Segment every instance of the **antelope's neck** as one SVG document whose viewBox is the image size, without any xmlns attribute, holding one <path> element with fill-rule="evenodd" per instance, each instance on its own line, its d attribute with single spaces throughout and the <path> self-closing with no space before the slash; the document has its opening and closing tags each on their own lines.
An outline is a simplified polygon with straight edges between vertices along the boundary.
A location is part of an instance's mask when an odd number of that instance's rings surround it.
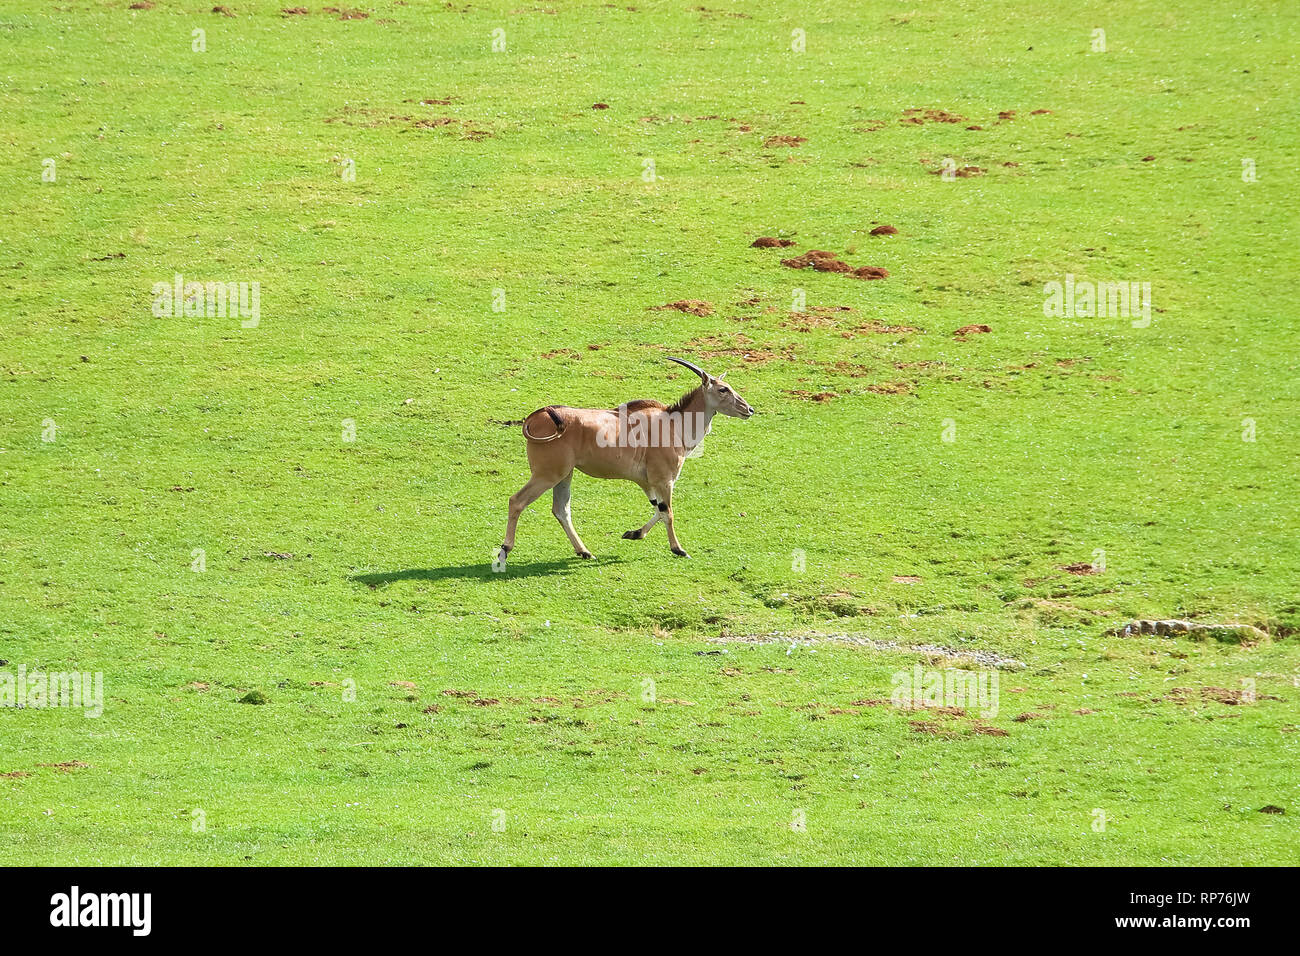
<svg viewBox="0 0 1300 956">
<path fill-rule="evenodd" d="M 682 431 L 682 442 L 684 449 L 688 452 L 693 451 L 703 440 L 711 429 L 711 423 L 716 411 L 707 408 L 707 404 L 703 396 L 699 395 L 683 410 Z"/>
</svg>

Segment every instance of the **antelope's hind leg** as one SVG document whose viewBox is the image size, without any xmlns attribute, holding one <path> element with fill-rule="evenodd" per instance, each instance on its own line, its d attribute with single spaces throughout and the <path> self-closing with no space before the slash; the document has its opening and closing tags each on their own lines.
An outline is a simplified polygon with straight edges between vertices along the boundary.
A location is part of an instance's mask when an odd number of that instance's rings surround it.
<svg viewBox="0 0 1300 956">
<path fill-rule="evenodd" d="M 505 539 L 497 555 L 497 563 L 504 568 L 508 553 L 514 548 L 517 522 L 522 512 L 546 491 L 557 484 L 557 480 L 542 478 L 534 475 L 518 492 L 511 496 L 509 503 L 509 513 Z"/>
<path fill-rule="evenodd" d="M 588 551 L 572 525 L 570 507 L 572 472 L 554 486 L 552 511 L 572 544 L 578 557 L 586 559 L 592 558 L 592 554 Z"/>
</svg>

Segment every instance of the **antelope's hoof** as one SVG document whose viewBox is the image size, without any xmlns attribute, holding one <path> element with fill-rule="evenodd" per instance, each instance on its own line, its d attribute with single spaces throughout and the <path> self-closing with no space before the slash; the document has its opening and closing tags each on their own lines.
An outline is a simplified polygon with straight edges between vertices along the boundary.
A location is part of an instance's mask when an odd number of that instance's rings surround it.
<svg viewBox="0 0 1300 956">
<path fill-rule="evenodd" d="M 577 557 L 584 559 L 592 559 L 593 557 L 592 553 L 586 551 L 577 552 Z"/>
<path fill-rule="evenodd" d="M 625 539 L 638 540 L 642 538 L 643 536 L 639 528 L 625 532 L 622 536 Z"/>
<path fill-rule="evenodd" d="M 672 548 L 672 553 L 677 556 L 689 558 L 690 556 L 685 550 L 678 548 Z"/>
</svg>

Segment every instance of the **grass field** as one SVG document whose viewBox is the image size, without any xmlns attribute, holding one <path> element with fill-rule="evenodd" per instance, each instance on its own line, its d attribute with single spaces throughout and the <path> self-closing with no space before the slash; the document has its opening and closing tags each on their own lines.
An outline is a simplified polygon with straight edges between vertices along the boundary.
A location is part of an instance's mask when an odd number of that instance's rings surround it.
<svg viewBox="0 0 1300 956">
<path fill-rule="evenodd" d="M 103 672 L 103 716 L 62 708 L 0 708 L 0 833 L 9 863 L 100 864 L 478 863 L 1246 864 L 1295 862 L 1300 846 L 1300 550 L 1296 191 L 1300 11 L 1291 3 L 808 3 L 393 3 L 289 15 L 279 3 L 228 0 L 229 16 L 202 3 L 9 0 L 0 14 L 0 670 Z M 691 560 L 671 556 L 661 527 L 640 543 L 619 537 L 649 516 L 634 485 L 574 478 L 574 522 L 596 559 L 578 561 L 543 499 L 525 513 L 507 573 L 492 571 L 510 496 L 528 476 L 516 419 L 547 403 L 606 408 L 632 398 L 674 399 L 694 382 L 667 354 L 723 371 L 760 414 L 719 421 L 676 487 L 677 526 Z M 987 672 L 978 651 L 1005 656 L 996 716 L 891 705 L 899 672 Z M 156 313 L 154 285 L 188 280 L 258 283 L 258 318 Z M 1150 283 L 1150 316 L 1048 315 L 1046 285 L 1072 281 Z M 1136 617 L 1254 624 L 1268 635 L 1251 641 L 1108 634 Z M 811 248 L 890 273 L 879 282 L 779 264 Z M 682 300 L 708 302 L 707 315 L 651 308 Z M 793 239 L 790 250 L 750 247 L 759 236 Z"/>
</svg>

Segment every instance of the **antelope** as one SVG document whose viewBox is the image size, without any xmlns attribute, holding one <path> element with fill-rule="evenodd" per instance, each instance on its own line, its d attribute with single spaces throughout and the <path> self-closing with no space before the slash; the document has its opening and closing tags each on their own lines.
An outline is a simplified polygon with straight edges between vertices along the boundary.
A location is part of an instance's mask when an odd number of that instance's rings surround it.
<svg viewBox="0 0 1300 956">
<path fill-rule="evenodd" d="M 676 536 L 672 504 L 673 490 L 686 457 L 702 442 L 716 413 L 748 420 L 755 410 L 724 381 L 726 373 L 714 377 L 682 358 L 669 358 L 699 375 L 701 382 L 670 406 L 655 400 L 634 400 L 611 410 L 547 406 L 531 413 L 522 424 L 531 476 L 527 483 L 510 498 L 505 538 L 494 564 L 503 571 L 509 552 L 514 548 L 517 522 L 522 512 L 548 489 L 553 489 L 552 511 L 580 559 L 593 557 L 572 525 L 570 503 L 572 473 L 576 469 L 594 478 L 632 480 L 647 496 L 652 508 L 652 518 L 642 527 L 624 532 L 623 539 L 642 540 L 661 519 L 666 526 L 669 545 L 674 556 L 689 557 Z"/>
</svg>

